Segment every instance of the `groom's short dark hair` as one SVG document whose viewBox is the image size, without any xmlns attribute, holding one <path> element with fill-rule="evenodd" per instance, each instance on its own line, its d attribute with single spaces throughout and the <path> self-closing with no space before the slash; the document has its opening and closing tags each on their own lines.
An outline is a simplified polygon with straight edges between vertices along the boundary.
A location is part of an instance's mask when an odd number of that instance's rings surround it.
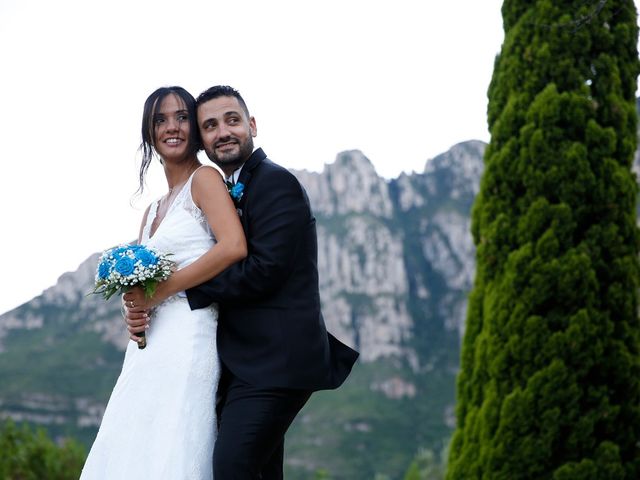
<svg viewBox="0 0 640 480">
<path fill-rule="evenodd" d="M 238 91 L 231 86 L 223 85 L 217 85 L 212 87 L 211 87 L 201 93 L 196 100 L 196 107 L 210 100 L 224 96 L 235 97 L 249 119 L 250 116 L 248 108 L 244 100 Z"/>
</svg>

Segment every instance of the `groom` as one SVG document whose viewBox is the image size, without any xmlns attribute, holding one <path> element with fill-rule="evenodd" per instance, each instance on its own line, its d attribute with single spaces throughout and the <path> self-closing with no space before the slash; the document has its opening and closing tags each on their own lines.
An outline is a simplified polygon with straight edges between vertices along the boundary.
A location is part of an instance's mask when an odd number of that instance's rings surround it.
<svg viewBox="0 0 640 480">
<path fill-rule="evenodd" d="M 191 309 L 204 308 L 215 302 L 219 304 L 220 314 L 217 336 L 218 350 L 222 365 L 222 375 L 219 390 L 219 430 L 214 453 L 214 476 L 218 479 L 282 479 L 284 437 L 288 428 L 313 391 L 338 388 L 349 374 L 359 354 L 327 333 L 321 312 L 318 280 L 316 226 L 305 190 L 291 173 L 269 160 L 261 148 L 254 151 L 253 140 L 257 133 L 256 124 L 239 92 L 228 86 L 214 86 L 197 97 L 198 122 L 206 154 L 223 171 L 247 238 L 248 256 L 213 279 L 186 292 Z"/>
</svg>

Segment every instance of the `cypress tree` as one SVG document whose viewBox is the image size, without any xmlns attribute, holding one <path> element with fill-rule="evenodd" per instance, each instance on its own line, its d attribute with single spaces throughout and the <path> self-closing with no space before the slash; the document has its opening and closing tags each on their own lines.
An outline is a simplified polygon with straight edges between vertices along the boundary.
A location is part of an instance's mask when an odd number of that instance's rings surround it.
<svg viewBox="0 0 640 480">
<path fill-rule="evenodd" d="M 507 480 L 530 479 L 579 480 L 635 480 L 640 478 L 640 327 L 638 318 L 639 238 L 635 217 L 637 186 L 630 168 L 636 146 L 635 92 L 640 66 L 637 49 L 638 31 L 636 10 L 632 0 L 567 1 L 559 0 L 505 0 L 502 9 L 505 40 L 496 61 L 489 91 L 488 119 L 491 141 L 485 153 L 485 170 L 472 215 L 472 229 L 477 251 L 477 273 L 470 296 L 457 390 L 457 428 L 452 439 L 447 476 L 448 480 Z"/>
</svg>

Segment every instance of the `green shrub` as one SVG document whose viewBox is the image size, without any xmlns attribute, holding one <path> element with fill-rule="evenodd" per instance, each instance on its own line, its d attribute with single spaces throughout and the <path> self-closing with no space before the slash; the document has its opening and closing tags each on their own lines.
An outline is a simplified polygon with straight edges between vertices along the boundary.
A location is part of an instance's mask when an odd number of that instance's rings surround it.
<svg viewBox="0 0 640 480">
<path fill-rule="evenodd" d="M 84 447 L 72 440 L 68 440 L 59 446 L 48 437 L 43 429 L 33 430 L 27 425 L 17 426 L 11 420 L 0 423 L 0 479 L 8 480 L 78 480 L 86 455 Z"/>
</svg>

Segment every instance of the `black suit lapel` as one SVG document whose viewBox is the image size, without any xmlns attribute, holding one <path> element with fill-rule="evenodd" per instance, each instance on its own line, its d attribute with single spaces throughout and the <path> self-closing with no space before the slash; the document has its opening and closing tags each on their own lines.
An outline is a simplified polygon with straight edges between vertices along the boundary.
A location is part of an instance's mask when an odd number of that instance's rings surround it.
<svg viewBox="0 0 640 480">
<path fill-rule="evenodd" d="M 252 154 L 242 167 L 237 183 L 241 183 L 244 187 L 242 191 L 246 193 L 251 180 L 253 170 L 266 158 L 266 155 L 262 149 L 258 147 Z M 246 195 L 243 195 L 237 203 L 236 207 L 244 225 L 243 211 L 246 199 Z"/>
<path fill-rule="evenodd" d="M 247 188 L 250 181 L 253 169 L 263 161 L 266 157 L 266 155 L 262 149 L 258 147 L 252 154 L 243 166 L 238 179 L 238 183 L 242 183 L 245 189 Z"/>
</svg>

